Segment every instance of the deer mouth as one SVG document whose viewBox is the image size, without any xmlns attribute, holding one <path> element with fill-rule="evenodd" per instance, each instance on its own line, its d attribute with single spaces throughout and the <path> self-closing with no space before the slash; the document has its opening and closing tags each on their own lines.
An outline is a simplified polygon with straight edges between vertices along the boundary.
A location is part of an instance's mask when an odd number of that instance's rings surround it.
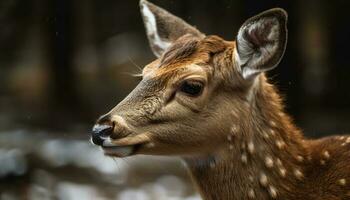
<svg viewBox="0 0 350 200">
<path fill-rule="evenodd" d="M 148 143 L 149 145 L 149 138 L 142 134 L 140 135 L 132 136 L 128 136 L 124 138 L 113 140 L 109 138 L 105 139 L 102 145 L 101 146 L 103 151 L 105 155 L 116 157 L 124 157 L 131 156 L 137 153 L 139 149 L 143 146 L 147 146 Z"/>
<path fill-rule="evenodd" d="M 135 150 L 138 145 L 131 145 L 129 146 L 102 146 L 102 149 L 105 155 L 110 156 L 121 157 L 125 157 L 133 155 L 135 152 Z"/>
</svg>

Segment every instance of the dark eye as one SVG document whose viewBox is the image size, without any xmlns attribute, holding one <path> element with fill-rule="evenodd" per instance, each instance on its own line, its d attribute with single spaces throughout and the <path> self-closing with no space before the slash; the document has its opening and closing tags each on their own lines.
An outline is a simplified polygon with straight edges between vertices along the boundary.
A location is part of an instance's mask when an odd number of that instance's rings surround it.
<svg viewBox="0 0 350 200">
<path fill-rule="evenodd" d="M 201 82 L 195 81 L 186 81 L 183 83 L 182 84 L 180 88 L 180 91 L 190 96 L 191 96 L 195 97 L 200 95 L 202 92 L 203 88 L 203 84 Z"/>
</svg>

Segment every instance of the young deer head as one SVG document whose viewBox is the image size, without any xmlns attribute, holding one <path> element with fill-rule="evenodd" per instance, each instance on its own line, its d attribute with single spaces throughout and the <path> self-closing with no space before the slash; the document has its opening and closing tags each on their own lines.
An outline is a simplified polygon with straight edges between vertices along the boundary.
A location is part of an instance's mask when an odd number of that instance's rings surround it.
<svg viewBox="0 0 350 200">
<path fill-rule="evenodd" d="M 110 156 L 123 157 L 139 154 L 160 155 L 178 155 L 183 157 L 190 168 L 191 174 L 206 199 L 243 199 L 259 197 L 259 199 L 279 198 L 286 199 L 307 199 L 307 192 L 301 197 L 291 192 L 298 187 L 308 178 L 306 174 L 308 163 L 304 160 L 312 160 L 312 154 L 307 148 L 315 144 L 306 143 L 300 132 L 292 123 L 290 119 L 283 111 L 280 99 L 273 86 L 267 82 L 264 73 L 278 65 L 285 51 L 287 40 L 287 13 L 279 8 L 268 10 L 247 20 L 238 31 L 235 41 L 226 41 L 217 36 L 207 36 L 177 17 L 145 0 L 140 0 L 140 6 L 151 48 L 157 59 L 146 66 L 143 70 L 141 82 L 127 97 L 108 113 L 99 118 L 93 129 L 92 142 L 102 147 L 105 154 Z M 329 151 L 325 156 L 329 158 Z M 284 178 L 282 186 L 280 182 Z"/>
<path fill-rule="evenodd" d="M 127 156 L 137 153 L 141 154 L 194 155 L 206 154 L 217 150 L 218 146 L 225 140 L 232 127 L 232 123 L 242 124 L 242 115 L 246 115 L 249 103 L 254 99 L 253 86 L 259 84 L 259 75 L 277 66 L 285 50 L 287 34 L 286 26 L 287 14 L 281 9 L 271 9 L 246 21 L 240 29 L 234 42 L 226 41 L 216 36 L 206 36 L 179 18 L 158 7 L 146 1 L 141 1 L 141 10 L 150 44 L 154 53 L 158 58 L 144 68 L 142 81 L 126 98 L 108 113 L 100 118 L 94 128 L 93 142 L 98 145 L 107 146 L 117 146 L 118 148 L 105 148 L 105 153 L 118 156 Z"/>
</svg>

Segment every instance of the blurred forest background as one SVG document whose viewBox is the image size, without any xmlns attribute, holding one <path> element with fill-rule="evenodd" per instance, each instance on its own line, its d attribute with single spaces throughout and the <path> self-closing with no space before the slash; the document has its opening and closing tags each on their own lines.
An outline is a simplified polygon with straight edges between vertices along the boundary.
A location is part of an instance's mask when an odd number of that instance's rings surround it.
<svg viewBox="0 0 350 200">
<path fill-rule="evenodd" d="M 143 66 L 154 59 L 148 44 L 138 6 L 138 0 L 49 0 L 0 0 L 0 200 L 27 199 L 178 199 L 198 199 L 180 162 L 171 158 L 148 157 L 142 156 L 126 160 L 105 158 L 99 150 L 88 143 L 90 129 L 97 117 L 115 106 L 137 84 L 137 80 L 127 74 L 139 72 L 138 68 Z M 350 32 L 349 1 L 288 0 L 284 1 L 269 0 L 165 0 L 151 0 L 156 4 L 181 17 L 207 34 L 217 34 L 228 40 L 234 40 L 237 30 L 246 19 L 266 9 L 274 7 L 283 7 L 289 14 L 289 39 L 286 53 L 279 67 L 268 74 L 285 97 L 288 111 L 309 137 L 318 137 L 334 133 L 341 134 L 350 133 L 350 60 L 349 56 Z"/>
</svg>

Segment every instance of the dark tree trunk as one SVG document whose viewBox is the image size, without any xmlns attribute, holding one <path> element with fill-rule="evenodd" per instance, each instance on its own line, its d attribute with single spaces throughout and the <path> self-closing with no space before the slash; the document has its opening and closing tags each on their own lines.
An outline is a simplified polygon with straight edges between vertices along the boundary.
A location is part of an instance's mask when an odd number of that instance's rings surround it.
<svg viewBox="0 0 350 200">
<path fill-rule="evenodd" d="M 78 122 L 82 117 L 82 106 L 79 97 L 77 87 L 77 81 L 76 72 L 74 68 L 73 61 L 75 50 L 74 42 L 76 37 L 74 26 L 74 13 L 73 6 L 74 2 L 70 0 L 53 0 L 48 3 L 50 20 L 47 25 L 49 37 L 48 38 L 49 59 L 50 75 L 51 79 L 49 95 L 50 99 L 49 100 L 49 119 L 50 123 L 48 124 L 53 128 L 60 128 L 62 124 Z"/>
</svg>

